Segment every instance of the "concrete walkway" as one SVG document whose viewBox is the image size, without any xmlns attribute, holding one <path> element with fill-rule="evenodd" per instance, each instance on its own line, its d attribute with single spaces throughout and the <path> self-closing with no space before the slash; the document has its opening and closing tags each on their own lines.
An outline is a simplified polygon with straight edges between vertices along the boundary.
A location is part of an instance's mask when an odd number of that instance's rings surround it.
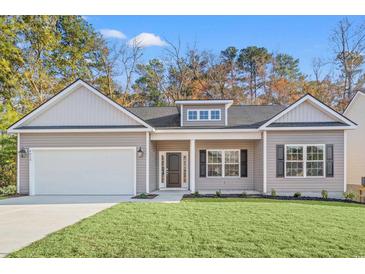
<svg viewBox="0 0 365 274">
<path fill-rule="evenodd" d="M 8 254 L 24 247 L 35 241 L 40 239 L 51 233 L 73 224 L 94 214 L 121 202 L 151 202 L 178 203 L 182 199 L 184 192 L 174 191 L 162 191 L 156 193 L 160 195 L 153 199 L 131 199 L 131 196 L 25 196 L 0 200 L 0 257 L 4 257 Z"/>
</svg>

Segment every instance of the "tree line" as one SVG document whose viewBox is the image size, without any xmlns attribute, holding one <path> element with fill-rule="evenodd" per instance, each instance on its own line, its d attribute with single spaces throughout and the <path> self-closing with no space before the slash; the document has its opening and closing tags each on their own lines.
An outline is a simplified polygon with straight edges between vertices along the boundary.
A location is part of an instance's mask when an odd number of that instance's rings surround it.
<svg viewBox="0 0 365 274">
<path fill-rule="evenodd" d="M 0 16 L 0 124 L 2 132 L 0 162 L 0 186 L 15 181 L 15 160 L 16 151 L 14 138 L 3 133 L 11 123 L 48 99 L 60 90 L 78 78 L 82 78 L 122 105 L 127 106 L 158 106 L 169 105 L 179 99 L 209 99 L 232 98 L 236 104 L 290 104 L 306 93 L 310 93 L 339 111 L 343 110 L 356 91 L 363 89 L 365 80 L 364 65 L 365 37 L 365 24 L 358 25 L 345 18 L 337 24 L 329 35 L 330 58 L 325 59 L 318 57 L 313 60 L 313 72 L 311 77 L 301 71 L 299 59 L 284 52 L 273 52 L 264 47 L 250 46 L 239 48 L 232 46 L 223 49 L 217 54 L 208 51 L 169 42 L 165 48 L 163 56 L 149 60 L 144 59 L 144 48 L 137 44 L 121 43 L 117 44 L 106 41 L 96 29 L 80 16 Z"/>
</svg>

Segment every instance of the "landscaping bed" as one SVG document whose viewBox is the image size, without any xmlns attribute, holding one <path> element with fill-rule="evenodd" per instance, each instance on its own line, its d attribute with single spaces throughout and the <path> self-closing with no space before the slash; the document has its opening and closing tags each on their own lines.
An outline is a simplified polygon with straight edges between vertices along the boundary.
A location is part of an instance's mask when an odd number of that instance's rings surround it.
<svg viewBox="0 0 365 274">
<path fill-rule="evenodd" d="M 153 199 L 159 195 L 157 194 L 149 194 L 141 193 L 143 194 L 139 194 L 131 198 L 134 199 Z"/>
<path fill-rule="evenodd" d="M 314 201 L 318 201 L 341 202 L 350 203 L 363 204 L 363 203 L 356 201 L 348 199 L 330 198 L 325 199 L 320 197 L 300 196 L 301 197 L 287 196 L 274 196 L 270 195 L 254 194 L 218 194 L 220 195 L 212 194 L 186 194 L 182 197 L 185 199 L 204 198 L 243 198 L 241 199 L 250 198 L 260 198 L 264 199 L 285 200 L 295 200 Z"/>
</svg>

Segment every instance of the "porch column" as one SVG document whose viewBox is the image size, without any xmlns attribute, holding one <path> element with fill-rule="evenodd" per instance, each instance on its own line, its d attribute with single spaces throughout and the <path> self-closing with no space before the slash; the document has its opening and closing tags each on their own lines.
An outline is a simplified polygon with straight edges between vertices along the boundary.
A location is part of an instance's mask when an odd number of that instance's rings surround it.
<svg viewBox="0 0 365 274">
<path fill-rule="evenodd" d="M 190 170 L 190 177 L 189 175 L 190 181 L 190 188 L 191 192 L 195 192 L 195 139 L 191 139 L 190 142 Z"/>
</svg>

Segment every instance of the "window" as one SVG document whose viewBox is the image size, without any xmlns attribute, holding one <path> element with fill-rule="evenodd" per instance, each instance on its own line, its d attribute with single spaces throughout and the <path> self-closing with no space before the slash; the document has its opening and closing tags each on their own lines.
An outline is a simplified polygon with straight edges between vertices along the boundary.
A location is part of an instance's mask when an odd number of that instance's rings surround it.
<svg viewBox="0 0 365 274">
<path fill-rule="evenodd" d="M 324 177 L 324 169 L 325 165 L 324 160 L 324 152 L 325 148 L 324 145 L 286 145 L 285 160 L 285 177 Z"/>
<path fill-rule="evenodd" d="M 207 166 L 208 170 L 208 177 L 221 177 L 223 173 L 221 172 L 223 171 L 222 166 L 222 151 L 208 151 L 208 162 Z"/>
<path fill-rule="evenodd" d="M 238 177 L 239 175 L 239 151 L 225 151 L 225 162 L 224 169 L 225 177 Z"/>
<path fill-rule="evenodd" d="M 240 171 L 240 150 L 207 150 L 207 173 L 208 177 L 239 177 Z"/>
<path fill-rule="evenodd" d="M 211 119 L 212 120 L 219 120 L 221 119 L 220 116 L 221 113 L 220 110 L 212 110 L 210 111 Z"/>
<path fill-rule="evenodd" d="M 209 111 L 207 110 L 203 110 L 199 111 L 199 120 L 209 120 Z"/>
<path fill-rule="evenodd" d="M 204 121 L 213 120 L 221 120 L 221 110 L 219 109 L 212 109 L 194 110 L 191 109 L 187 111 L 187 120 L 190 121 L 196 121 L 200 120 Z"/>
<path fill-rule="evenodd" d="M 198 112 L 194 110 L 189 110 L 188 113 L 188 120 L 197 120 L 198 118 Z"/>
</svg>

